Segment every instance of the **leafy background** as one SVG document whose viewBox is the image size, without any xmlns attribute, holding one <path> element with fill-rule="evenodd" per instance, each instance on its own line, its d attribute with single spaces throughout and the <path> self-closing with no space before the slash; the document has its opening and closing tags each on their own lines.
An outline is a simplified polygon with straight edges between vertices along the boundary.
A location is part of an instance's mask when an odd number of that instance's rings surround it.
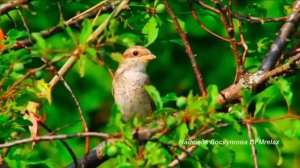
<svg viewBox="0 0 300 168">
<path fill-rule="evenodd" d="M 65 78 L 76 96 L 82 109 L 90 131 L 112 132 L 121 125 L 109 127 L 118 116 L 111 93 L 111 85 L 112 79 L 107 68 L 116 69 L 122 53 L 127 47 L 138 44 L 147 46 L 158 58 L 150 63 L 147 70 L 152 82 L 162 97 L 170 93 L 175 93 L 178 97 L 173 96 L 175 101 L 168 101 L 164 106 L 179 110 L 188 110 L 188 106 L 196 102 L 199 91 L 191 65 L 182 42 L 172 21 L 160 1 L 133 1 L 129 3 L 130 9 L 124 11 L 115 19 L 111 20 L 109 25 L 94 44 L 89 47 Z M 80 12 L 88 9 L 100 2 L 94 0 L 80 1 L 73 1 L 69 0 L 59 1 L 62 9 L 62 14 L 59 10 L 57 1 L 45 0 L 34 0 L 19 9 L 36 44 L 30 47 L 31 52 L 25 49 L 10 50 L 17 40 L 29 36 L 18 10 L 10 10 L 9 15 L 0 15 L 0 27 L 7 36 L 5 46 L 8 50 L 0 55 L 1 94 L 5 93 L 12 85 L 16 81 L 30 70 L 44 64 L 40 59 L 54 60 L 66 55 L 63 59 L 53 64 L 57 69 L 62 66 L 78 44 L 82 43 L 92 31 L 91 24 L 94 18 L 88 19 L 71 28 L 66 27 L 61 31 L 47 38 L 43 38 L 36 33 L 54 26 L 60 23 L 61 16 L 65 21 Z M 16 91 L 7 99 L 1 97 L 0 136 L 1 143 L 31 136 L 28 127 L 31 123 L 23 117 L 28 100 L 41 103 L 39 114 L 46 124 L 59 134 L 69 134 L 83 131 L 74 101 L 62 83 L 58 84 L 51 93 L 52 101 L 50 105 L 49 100 L 50 92 L 45 85 L 55 75 L 51 68 L 46 68 L 31 75 L 19 84 Z M 170 4 L 187 35 L 198 64 L 201 69 L 206 85 L 213 85 L 210 93 L 212 97 L 216 96 L 214 90 L 222 90 L 233 83 L 235 75 L 235 63 L 228 43 L 210 35 L 201 28 L 193 18 L 187 0 L 173 0 Z M 299 163 L 299 120 L 291 119 L 283 119 L 277 121 L 258 123 L 253 125 L 256 138 L 280 140 L 280 145 L 256 145 L 257 155 L 260 167 L 296 167 Z M 298 115 L 300 94 L 297 90 L 300 83 L 299 73 L 286 79 L 272 81 L 273 85 L 258 94 L 244 95 L 244 104 L 230 105 L 238 111 L 255 113 L 256 117 L 272 118 L 285 115 L 289 111 Z M 62 167 L 72 162 L 72 158 L 62 145 L 53 141 L 39 143 L 32 148 L 31 144 L 11 147 L 4 160 L 12 167 Z M 197 149 L 193 154 L 197 159 L 193 157 L 186 159 L 180 166 L 194 166 L 229 167 L 254 166 L 251 157 L 251 149 L 249 145 L 209 145 Z M 251 23 L 243 22 L 243 32 L 249 49 L 249 53 L 246 58 L 246 69 L 253 72 L 258 68 L 283 22 L 259 23 Z M 239 1 L 235 0 L 233 9 L 235 13 L 260 17 L 278 17 L 287 15 L 291 11 L 292 0 L 273 1 L 269 0 L 255 0 Z M 212 120 L 227 121 L 231 126 L 216 129 L 207 139 L 248 140 L 246 128 L 241 119 L 227 115 L 216 114 L 216 116 L 210 116 Z M 218 15 L 194 5 L 196 13 L 203 23 L 212 31 L 226 38 L 227 35 Z M 158 143 L 146 144 L 147 161 L 140 165 L 130 160 L 131 165 L 148 166 L 159 164 L 153 162 L 165 155 L 165 163 L 172 161 L 172 156 Z M 118 143 L 119 156 L 104 163 L 101 167 L 116 165 L 125 166 L 124 154 L 134 158 L 136 153 L 130 154 L 123 151 L 127 148 Z M 85 148 L 85 142 L 83 138 L 75 138 L 66 140 L 75 152 L 77 157 L 83 156 Z M 177 128 L 173 134 L 185 139 L 188 132 L 193 132 L 193 128 L 187 123 L 180 121 Z M 96 20 L 95 27 L 103 22 L 109 13 L 101 13 Z M 95 146 L 102 141 L 97 138 L 91 138 L 91 146 Z M 183 107 L 178 106 L 179 97 L 183 97 L 184 105 L 186 100 L 188 105 Z M 196 115 L 203 117 L 196 124 L 196 128 L 205 122 L 203 118 L 204 114 Z M 96 52 L 105 60 L 105 65 L 99 63 Z M 39 135 L 49 134 L 43 129 L 39 129 Z M 146 9 L 157 9 L 156 15 Z M 211 1 L 203 0 L 204 3 L 212 5 Z M 47 95 L 38 95 L 42 90 Z M 155 92 L 155 88 L 150 88 L 150 92 Z M 200 100 L 197 105 L 203 106 Z M 172 142 L 171 136 L 166 139 Z M 2 154 L 7 153 L 4 148 Z M 291 44 L 297 42 L 292 40 Z M 160 101 L 159 97 L 155 98 Z"/>
</svg>

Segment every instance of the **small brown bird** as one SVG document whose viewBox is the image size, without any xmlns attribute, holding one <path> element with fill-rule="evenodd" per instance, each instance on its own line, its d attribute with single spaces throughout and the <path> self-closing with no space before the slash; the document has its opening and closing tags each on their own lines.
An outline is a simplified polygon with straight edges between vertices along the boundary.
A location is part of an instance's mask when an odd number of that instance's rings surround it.
<svg viewBox="0 0 300 168">
<path fill-rule="evenodd" d="M 148 95 L 144 88 L 145 85 L 149 84 L 149 78 L 146 72 L 147 63 L 157 57 L 151 53 L 148 49 L 142 46 L 134 46 L 127 49 L 123 54 L 123 59 L 120 64 L 114 76 L 113 81 L 113 94 L 115 101 L 119 106 L 121 111 L 123 120 L 127 122 L 131 120 L 135 115 L 139 117 L 145 117 L 152 113 L 152 110 L 149 96 Z"/>
</svg>

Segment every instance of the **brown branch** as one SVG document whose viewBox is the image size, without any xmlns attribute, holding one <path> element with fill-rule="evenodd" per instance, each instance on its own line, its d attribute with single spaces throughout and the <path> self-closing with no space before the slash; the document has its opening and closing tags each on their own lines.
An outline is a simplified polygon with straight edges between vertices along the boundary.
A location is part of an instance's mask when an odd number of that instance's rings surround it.
<svg viewBox="0 0 300 168">
<path fill-rule="evenodd" d="M 220 14 L 220 11 L 219 10 L 212 7 L 204 3 L 200 0 L 197 0 L 198 4 L 202 7 L 211 11 L 217 14 Z"/>
<path fill-rule="evenodd" d="M 253 141 L 252 132 L 251 124 L 250 123 L 246 123 L 247 130 L 249 142 L 250 142 L 251 149 L 251 154 L 254 164 L 254 168 L 258 168 L 258 162 L 256 152 L 255 144 L 253 143 L 251 143 Z"/>
<path fill-rule="evenodd" d="M 97 137 L 105 139 L 107 139 L 113 137 L 109 134 L 96 132 L 85 132 L 81 133 L 77 133 L 68 135 L 53 135 L 39 136 L 23 139 L 17 140 L 12 142 L 1 144 L 0 143 L 0 148 L 6 148 L 19 145 L 33 142 L 48 141 L 56 140 L 67 139 L 81 137 Z"/>
<path fill-rule="evenodd" d="M 20 9 L 17 9 L 17 11 L 20 16 L 24 26 L 29 36 L 29 41 L 32 42 L 31 35 L 30 37 L 30 32 L 27 22 Z"/>
<path fill-rule="evenodd" d="M 85 164 L 89 167 L 96 167 L 102 163 L 108 160 L 109 158 L 104 152 L 106 145 L 112 142 L 118 141 L 117 136 L 121 136 L 123 134 L 114 134 L 114 138 L 107 139 L 107 140 L 103 142 L 98 145 L 90 152 L 88 156 Z M 157 133 L 159 133 L 165 130 L 164 126 L 160 119 L 160 121 L 156 122 L 158 123 L 158 127 L 154 128 L 155 129 L 141 128 L 132 130 L 132 135 L 138 139 L 139 140 L 143 141 L 148 140 Z M 85 158 L 80 158 L 78 163 L 80 167 L 83 165 L 83 159 Z M 74 164 L 72 163 L 65 167 L 70 168 L 76 168 Z"/>
<path fill-rule="evenodd" d="M 263 123 L 268 122 L 268 123 L 280 120 L 287 119 L 291 119 L 300 120 L 300 116 L 292 114 L 288 114 L 283 116 L 273 118 L 265 119 L 266 118 L 256 119 L 244 119 L 243 122 L 248 123 Z"/>
<path fill-rule="evenodd" d="M 192 14 L 193 17 L 201 28 L 210 34 L 224 41 L 229 42 L 230 42 L 230 39 L 228 39 L 219 35 L 215 33 L 210 30 L 204 25 L 202 23 L 198 17 L 194 9 L 193 5 L 192 0 L 189 0 L 189 4 Z"/>
<path fill-rule="evenodd" d="M 7 13 L 11 10 L 15 9 L 25 4 L 30 2 L 32 0 L 9 0 L 9 1 L 0 5 L 0 15 L 6 14 Z"/>
<path fill-rule="evenodd" d="M 251 16 L 245 16 L 238 14 L 232 13 L 233 17 L 241 21 L 246 21 L 252 23 L 261 23 L 261 24 L 269 22 L 282 22 L 286 20 L 287 18 L 286 16 L 282 17 L 274 18 L 263 18 Z"/>
<path fill-rule="evenodd" d="M 73 100 L 74 100 L 75 103 L 80 116 L 80 119 L 84 129 L 84 132 L 87 133 L 89 131 L 88 128 L 87 124 L 83 115 L 83 113 L 79 103 L 77 99 L 72 90 L 68 84 L 61 75 L 57 72 L 55 72 L 57 76 L 58 76 L 60 81 L 64 84 L 65 88 L 68 90 L 71 95 Z M 90 150 L 90 141 L 88 136 L 86 137 L 85 138 L 86 144 L 86 148 L 85 152 L 86 156 L 89 152 Z"/>
<path fill-rule="evenodd" d="M 167 1 L 165 0 L 163 0 L 163 2 L 165 5 L 166 9 L 168 13 L 172 19 L 175 26 L 181 38 L 184 43 L 186 50 L 187 53 L 191 62 L 192 66 L 193 69 L 197 80 L 198 86 L 202 94 L 202 96 L 206 96 L 207 94 L 206 88 L 204 83 L 202 75 L 199 68 L 197 64 L 193 53 L 189 43 L 186 35 L 183 31 L 177 19 L 169 5 Z"/>
<path fill-rule="evenodd" d="M 240 80 L 241 76 L 245 73 L 245 70 L 243 62 L 243 58 L 239 53 L 237 44 L 235 38 L 234 26 L 232 18 L 232 16 L 229 11 L 231 11 L 223 6 L 222 6 L 219 0 L 215 0 L 213 1 L 219 10 L 220 11 L 221 19 L 222 22 L 224 26 L 230 40 L 230 42 L 229 40 L 231 50 L 233 54 L 235 60 L 236 68 L 235 83 L 236 83 Z"/>
<path fill-rule="evenodd" d="M 240 38 L 241 41 L 238 43 L 236 44 L 241 45 L 242 45 L 244 49 L 244 51 L 242 57 L 242 64 L 246 63 L 245 62 L 246 56 L 248 52 L 248 47 L 245 41 L 244 36 L 242 30 L 242 25 L 240 21 L 241 20 L 236 21 L 238 22 L 238 26 L 239 30 Z"/>
<path fill-rule="evenodd" d="M 300 0 L 296 0 L 293 6 L 292 12 L 291 13 L 284 24 L 281 28 L 276 39 L 272 45 L 269 51 L 266 55 L 266 57 L 263 62 L 259 69 L 259 70 L 263 71 L 267 71 L 271 70 L 280 58 L 280 56 L 288 43 L 290 38 L 297 30 L 298 25 L 300 17 Z"/>
<path fill-rule="evenodd" d="M 87 44 L 91 42 L 92 41 L 96 40 L 99 35 L 100 34 L 104 31 L 108 24 L 110 20 L 119 14 L 124 7 L 125 6 L 127 5 L 128 1 L 129 0 L 123 0 L 113 11 L 105 21 L 88 37 L 85 43 Z M 63 76 L 71 69 L 78 59 L 81 53 L 83 53 L 84 49 L 84 46 L 79 45 L 72 55 L 58 72 L 59 75 Z M 56 74 L 49 83 L 50 87 L 51 88 L 52 88 L 58 83 L 59 79 L 59 78 Z"/>
<path fill-rule="evenodd" d="M 267 82 L 270 78 L 289 75 L 300 71 L 300 56 L 299 52 L 298 54 L 290 58 L 288 62 L 287 63 L 276 68 L 270 71 L 266 72 L 259 71 L 259 72 L 252 74 L 247 73 L 243 75 L 241 80 L 236 84 L 232 85 L 220 92 L 218 99 L 219 104 L 223 104 L 237 100 L 240 98 L 240 92 L 242 88 L 248 88 L 252 90 L 253 92 L 259 86 L 261 86 Z"/>
<path fill-rule="evenodd" d="M 263 18 L 252 16 L 245 16 L 238 14 L 234 13 L 233 14 L 231 10 L 229 11 L 233 17 L 241 21 L 246 21 L 252 23 L 261 23 L 261 24 L 269 22 L 281 22 L 286 20 L 287 18 L 286 16 L 282 17 L 272 18 Z M 212 7 L 204 3 L 201 0 L 197 0 L 198 4 L 202 7 L 211 11 L 217 14 L 220 14 L 220 12 L 219 10 Z"/>
<path fill-rule="evenodd" d="M 81 13 L 62 23 L 65 26 L 73 26 L 78 24 L 82 22 L 84 19 L 89 18 L 96 16 L 99 10 L 100 10 L 103 12 L 107 12 L 112 10 L 115 6 L 121 2 L 121 0 L 116 0 L 116 1 L 106 4 L 108 5 L 103 5 L 104 2 L 107 2 L 105 1 L 103 1 L 96 5 Z M 62 31 L 63 29 L 63 27 L 60 22 L 59 24 L 53 27 L 46 30 L 44 30 L 38 33 L 43 37 L 46 38 L 51 36 L 58 32 Z M 13 46 L 13 49 L 16 49 L 23 48 L 23 46 L 29 46 L 34 44 L 35 42 L 35 40 L 33 38 L 31 42 L 29 36 L 28 38 L 22 39 L 18 41 L 19 44 L 23 44 L 21 45 L 17 45 Z"/>
</svg>

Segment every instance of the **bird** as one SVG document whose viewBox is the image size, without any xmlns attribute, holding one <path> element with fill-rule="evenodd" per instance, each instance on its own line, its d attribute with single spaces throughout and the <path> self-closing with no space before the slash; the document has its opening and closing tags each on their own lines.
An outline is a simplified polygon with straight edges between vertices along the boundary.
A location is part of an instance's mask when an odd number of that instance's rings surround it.
<svg viewBox="0 0 300 168">
<path fill-rule="evenodd" d="M 119 65 L 114 75 L 112 83 L 112 93 L 115 100 L 115 103 L 119 106 L 123 120 L 126 122 L 130 121 L 135 115 L 139 118 L 145 118 L 152 115 L 152 107 L 150 98 L 145 89 L 145 85 L 148 85 L 150 81 L 148 75 L 146 71 L 147 64 L 152 60 L 156 59 L 155 55 L 151 53 L 151 51 L 146 48 L 142 46 L 133 46 L 127 49 L 126 49 L 122 56 L 122 60 Z"/>
</svg>

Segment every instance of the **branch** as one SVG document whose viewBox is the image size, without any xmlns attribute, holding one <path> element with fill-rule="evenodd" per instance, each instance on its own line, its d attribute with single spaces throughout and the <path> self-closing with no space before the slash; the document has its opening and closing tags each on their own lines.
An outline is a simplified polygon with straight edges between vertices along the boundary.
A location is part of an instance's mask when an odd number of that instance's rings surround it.
<svg viewBox="0 0 300 168">
<path fill-rule="evenodd" d="M 210 34 L 224 41 L 229 42 L 230 42 L 230 39 L 228 39 L 219 35 L 215 33 L 210 30 L 203 24 L 202 23 L 198 17 L 194 9 L 193 5 L 192 0 L 189 0 L 189 5 L 191 10 L 192 16 L 196 21 L 201 28 Z"/>
<path fill-rule="evenodd" d="M 169 5 L 167 1 L 165 0 L 163 0 L 163 2 L 165 5 L 166 9 L 168 13 L 171 17 L 178 32 L 181 38 L 184 43 L 186 50 L 187 53 L 190 59 L 192 66 L 193 69 L 198 83 L 198 86 L 202 94 L 202 96 L 206 96 L 207 94 L 206 88 L 204 83 L 202 75 L 199 68 L 197 64 L 193 53 L 189 43 L 186 35 L 183 31 L 177 19 Z"/>
<path fill-rule="evenodd" d="M 252 23 L 260 23 L 262 24 L 268 22 L 278 22 L 284 21 L 288 18 L 284 16 L 285 17 L 271 18 L 263 18 L 252 16 L 245 16 L 238 14 L 232 13 L 232 11 L 229 11 L 233 17 L 241 21 L 246 21 Z M 212 7 L 204 3 L 200 0 L 197 0 L 198 4 L 202 7 L 211 11 L 217 14 L 220 14 L 220 12 L 219 10 Z"/>
<path fill-rule="evenodd" d="M 63 139 L 67 139 L 81 137 L 97 137 L 105 139 L 112 137 L 112 135 L 104 133 L 94 132 L 87 132 L 82 133 L 78 133 L 67 135 L 54 135 L 38 136 L 24 139 L 13 141 L 15 142 L 3 143 L 5 144 L 0 144 L 0 148 L 6 148 L 23 144 L 32 142 L 45 141 L 59 140 Z"/>
<path fill-rule="evenodd" d="M 96 40 L 97 37 L 104 31 L 108 24 L 110 20 L 118 15 L 124 7 L 125 6 L 126 6 L 129 1 L 127 0 L 123 0 L 113 11 L 107 19 L 90 35 L 87 39 L 85 43 L 87 44 L 91 42 L 92 41 Z M 59 75 L 64 76 L 72 67 L 76 62 L 78 59 L 80 55 L 84 50 L 84 46 L 78 46 L 76 50 L 74 51 L 72 55 L 58 72 Z M 52 88 L 58 83 L 59 79 L 59 78 L 56 74 L 52 79 L 49 84 L 50 86 L 50 88 Z"/>
<path fill-rule="evenodd" d="M 99 10 L 102 12 L 106 12 L 112 10 L 115 6 L 121 2 L 121 0 L 116 0 L 116 1 L 109 3 L 108 4 L 108 5 L 103 6 L 103 3 L 107 1 L 103 1 L 98 4 L 79 14 L 64 22 L 63 23 L 64 26 L 73 26 L 78 24 L 82 22 L 84 19 L 89 18 L 96 16 Z M 60 23 L 59 24 L 49 29 L 41 31 L 41 32 L 38 33 L 43 37 L 46 38 L 54 34 L 63 30 L 63 25 L 62 27 Z M 19 45 L 17 45 L 13 46 L 13 49 L 19 49 L 24 47 L 22 46 L 28 46 L 32 45 L 36 42 L 33 38 L 31 42 L 29 37 L 18 41 Z"/>
<path fill-rule="evenodd" d="M 300 0 L 296 0 L 293 7 L 291 14 L 288 17 L 286 21 L 280 30 L 277 37 L 275 41 L 271 46 L 271 48 L 267 54 L 266 57 L 263 62 L 259 69 L 259 70 L 263 71 L 267 71 L 271 70 L 279 59 L 282 52 L 290 40 L 289 39 L 297 29 L 300 17 Z"/>
<path fill-rule="evenodd" d="M 249 141 L 251 146 L 251 154 L 254 164 L 254 168 L 258 168 L 258 162 L 256 152 L 255 144 L 250 142 L 254 141 L 253 140 L 252 133 L 251 125 L 250 123 L 246 123 L 247 130 L 248 136 Z"/>
<path fill-rule="evenodd" d="M 11 0 L 7 2 L 0 5 L 0 15 L 2 15 L 8 13 L 9 11 L 19 7 L 25 4 L 30 2 L 32 0 Z"/>
<path fill-rule="evenodd" d="M 229 40 L 231 50 L 233 54 L 236 66 L 236 70 L 235 83 L 239 81 L 240 77 L 245 73 L 245 70 L 243 62 L 243 58 L 239 53 L 237 44 L 235 38 L 234 25 L 233 23 L 232 16 L 229 11 L 230 11 L 229 9 L 222 6 L 219 0 L 215 0 L 213 1 L 219 10 L 221 18 L 221 20 L 224 26 L 230 40 L 230 42 Z"/>
<path fill-rule="evenodd" d="M 86 159 L 86 162 L 82 162 L 84 161 L 84 158 L 78 159 L 79 161 L 78 165 L 81 167 L 82 167 L 84 163 L 87 167 L 96 167 L 102 163 L 108 160 L 109 158 L 104 152 L 106 145 L 112 142 L 114 142 L 118 140 L 119 139 L 106 139 L 108 140 L 101 143 L 92 150 L 88 155 Z M 137 130 L 136 129 L 132 131 L 132 133 L 137 139 L 142 141 L 150 139 L 153 135 L 160 132 L 164 130 L 164 127 L 160 121 L 159 122 L 159 127 L 154 129 L 141 128 Z M 76 168 L 74 163 L 72 163 L 65 167 L 70 168 Z M 120 134 L 115 134 L 118 135 Z"/>
<path fill-rule="evenodd" d="M 57 73 L 59 72 L 55 72 L 55 73 L 59 78 L 59 80 L 63 83 L 65 87 L 69 92 L 71 95 L 75 103 L 80 116 L 80 119 L 85 133 L 89 132 L 87 124 L 83 115 L 83 113 L 80 105 L 74 93 L 71 88 L 62 76 Z M 88 135 L 86 138 L 85 136 L 86 148 L 85 154 L 87 155 L 89 153 L 90 149 L 90 141 Z"/>
<path fill-rule="evenodd" d="M 256 73 L 252 74 L 247 73 L 243 75 L 241 80 L 236 84 L 232 85 L 220 92 L 218 99 L 219 104 L 223 104 L 237 100 L 240 98 L 240 92 L 242 88 L 248 88 L 252 90 L 253 91 L 255 91 L 258 86 L 262 86 L 264 84 L 271 78 L 282 76 L 286 76 L 295 73 L 299 72 L 300 68 L 300 55 L 298 52 L 298 54 L 290 58 L 288 62 L 287 63 L 267 72 L 260 71 Z"/>
<path fill-rule="evenodd" d="M 238 14 L 232 13 L 233 17 L 241 21 L 246 21 L 252 23 L 260 23 L 262 24 L 268 22 L 279 22 L 279 21 L 281 22 L 286 21 L 287 17 L 283 16 L 285 17 L 271 18 L 262 18 L 251 16 L 245 16 Z"/>
</svg>

